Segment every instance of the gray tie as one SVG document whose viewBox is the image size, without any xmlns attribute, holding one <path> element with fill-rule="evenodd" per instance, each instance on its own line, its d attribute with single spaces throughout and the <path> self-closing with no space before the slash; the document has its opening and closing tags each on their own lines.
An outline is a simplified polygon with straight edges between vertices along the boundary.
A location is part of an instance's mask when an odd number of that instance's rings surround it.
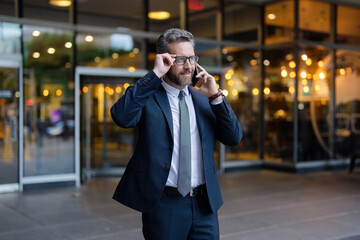
<svg viewBox="0 0 360 240">
<path fill-rule="evenodd" d="M 191 186 L 191 148 L 190 129 L 190 125 L 189 114 L 187 106 L 185 100 L 185 95 L 183 91 L 180 91 L 179 95 L 180 101 L 180 144 L 179 153 L 180 157 L 179 161 L 178 182 L 178 190 L 180 194 L 184 197 L 190 192 Z"/>
</svg>

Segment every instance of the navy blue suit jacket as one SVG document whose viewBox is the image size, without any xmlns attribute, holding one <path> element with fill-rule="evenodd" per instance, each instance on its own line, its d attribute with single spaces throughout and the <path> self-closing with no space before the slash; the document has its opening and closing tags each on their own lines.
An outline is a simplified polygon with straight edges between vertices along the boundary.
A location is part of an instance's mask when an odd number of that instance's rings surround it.
<svg viewBox="0 0 360 240">
<path fill-rule="evenodd" d="M 111 107 L 111 114 L 114 121 L 118 126 L 125 128 L 137 127 L 139 135 L 135 150 L 117 187 L 113 197 L 117 201 L 129 207 L 142 212 L 149 212 L 154 208 L 161 197 L 169 174 L 173 149 L 173 127 L 171 110 L 165 89 L 161 86 L 162 80 L 152 71 L 136 82 L 134 86 L 128 88 L 125 94 Z M 215 212 L 219 209 L 223 202 L 217 178 L 217 172 L 214 160 L 214 138 L 227 145 L 238 145 L 242 136 L 242 129 L 235 115 L 226 99 L 220 105 L 211 105 L 206 97 L 189 88 L 192 97 L 195 110 L 197 123 L 201 141 L 205 181 L 211 211 Z"/>
</svg>

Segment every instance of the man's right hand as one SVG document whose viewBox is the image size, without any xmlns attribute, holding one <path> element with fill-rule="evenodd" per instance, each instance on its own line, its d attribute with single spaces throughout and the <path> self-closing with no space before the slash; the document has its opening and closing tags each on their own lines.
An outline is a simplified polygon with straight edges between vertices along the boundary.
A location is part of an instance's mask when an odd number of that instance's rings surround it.
<svg viewBox="0 0 360 240">
<path fill-rule="evenodd" d="M 156 54 L 154 66 L 154 68 L 153 70 L 158 77 L 160 78 L 168 72 L 170 68 L 173 64 L 175 60 L 175 54 L 164 53 L 162 54 Z"/>
</svg>

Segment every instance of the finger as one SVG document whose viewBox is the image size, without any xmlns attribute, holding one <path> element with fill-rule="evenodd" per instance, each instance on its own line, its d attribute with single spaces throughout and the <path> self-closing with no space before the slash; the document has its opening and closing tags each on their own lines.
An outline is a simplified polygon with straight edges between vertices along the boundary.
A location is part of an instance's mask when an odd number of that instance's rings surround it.
<svg viewBox="0 0 360 240">
<path fill-rule="evenodd" d="M 200 92 L 200 88 L 195 86 L 190 85 L 190 86 L 194 91 L 199 92 Z"/>
</svg>

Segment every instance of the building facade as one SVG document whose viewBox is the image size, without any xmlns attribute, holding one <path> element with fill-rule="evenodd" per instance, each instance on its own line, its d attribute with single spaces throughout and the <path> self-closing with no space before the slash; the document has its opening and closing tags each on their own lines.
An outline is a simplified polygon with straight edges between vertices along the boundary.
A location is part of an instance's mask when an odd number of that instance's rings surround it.
<svg viewBox="0 0 360 240">
<path fill-rule="evenodd" d="M 301 171 L 310 168 L 324 168 L 341 165 L 348 165 L 350 154 L 359 148 L 360 126 L 360 3 L 356 0 L 330 1 L 298 0 L 269 1 L 231 0 L 181 0 L 177 1 L 155 0 L 112 1 L 81 0 L 31 0 L 0 0 L 0 192 L 21 191 L 28 186 L 46 183 L 73 182 L 77 185 L 95 176 L 120 176 L 132 153 L 137 135 L 136 129 L 121 129 L 112 122 L 109 110 L 116 100 L 123 95 L 127 87 L 151 70 L 155 56 L 155 42 L 160 33 L 169 27 L 178 27 L 190 30 L 196 38 L 196 52 L 200 57 L 199 63 L 215 76 L 218 86 L 222 88 L 243 127 L 244 137 L 237 147 L 226 147 L 215 141 L 215 156 L 220 173 L 231 168 L 270 167 L 282 168 L 293 171 Z"/>
</svg>

